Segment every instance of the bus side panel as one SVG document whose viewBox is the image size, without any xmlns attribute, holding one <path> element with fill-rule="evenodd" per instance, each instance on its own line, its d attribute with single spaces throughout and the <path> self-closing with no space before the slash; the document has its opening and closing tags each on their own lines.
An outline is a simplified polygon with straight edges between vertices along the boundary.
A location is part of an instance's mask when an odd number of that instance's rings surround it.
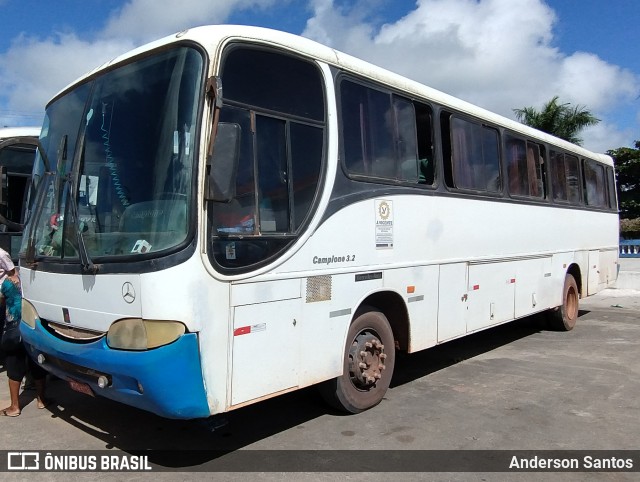
<svg viewBox="0 0 640 482">
<path fill-rule="evenodd" d="M 617 280 L 618 272 L 618 248 L 606 250 L 600 250 L 600 279 L 599 290 L 604 289 L 612 284 Z"/>
<path fill-rule="evenodd" d="M 468 293 L 467 332 L 485 328 L 514 318 L 514 310 L 516 262 L 498 262 L 473 265 L 469 266 Z"/>
<path fill-rule="evenodd" d="M 467 303 L 468 296 L 467 289 L 468 263 L 455 263 L 440 266 L 439 288 L 438 322 L 438 342 L 440 343 L 466 334 L 467 329 L 466 325 L 468 304 Z"/>
<path fill-rule="evenodd" d="M 342 375 L 346 334 L 356 309 L 369 294 L 383 289 L 383 277 L 359 276 L 353 273 L 337 274 L 320 274 L 306 278 L 233 284 L 231 295 L 233 310 L 231 395 L 229 406 L 236 406 L 296 388 L 300 388 Z"/>
<path fill-rule="evenodd" d="M 434 346 L 437 342 L 438 291 L 439 266 L 420 266 L 417 267 L 387 270 L 384 274 L 384 283 L 385 287 L 402 294 L 406 305 L 409 317 L 409 347 L 408 352 L 410 353 Z"/>
<path fill-rule="evenodd" d="M 291 299 L 240 306 L 234 308 L 231 398 L 231 405 L 235 405 L 270 394 L 298 386 L 299 352 L 301 348 L 299 333 L 300 309 L 300 299 Z"/>
<path fill-rule="evenodd" d="M 585 285 L 588 267 L 588 253 L 576 252 L 561 252 L 553 255 L 552 266 L 551 288 L 552 292 L 548 308 L 554 308 L 562 305 L 563 288 L 566 275 L 570 265 L 577 264 L 580 269 L 583 283 L 582 287 L 577 279 L 579 291 L 586 297 L 586 285 Z"/>
<path fill-rule="evenodd" d="M 587 291 L 586 295 L 589 296 L 594 294 L 598 292 L 599 288 L 600 280 L 600 251 L 596 250 L 593 250 L 588 252 L 588 270 Z"/>
<path fill-rule="evenodd" d="M 368 293 L 383 289 L 383 280 L 371 278 L 356 282 L 356 274 L 352 273 L 311 276 L 304 280 L 302 337 L 303 347 L 300 364 L 300 386 L 306 386 L 339 376 L 343 371 L 343 366 L 346 336 L 352 319 L 358 306 Z"/>
<path fill-rule="evenodd" d="M 538 312 L 549 306 L 552 302 L 552 274 L 551 270 L 552 260 L 551 256 L 543 258 L 519 261 L 517 264 L 515 292 L 515 317 L 520 318 Z"/>
<path fill-rule="evenodd" d="M 588 287 L 587 295 L 592 295 L 606 288 L 617 279 L 618 255 L 618 248 L 614 249 L 589 251 L 589 264 Z"/>
</svg>

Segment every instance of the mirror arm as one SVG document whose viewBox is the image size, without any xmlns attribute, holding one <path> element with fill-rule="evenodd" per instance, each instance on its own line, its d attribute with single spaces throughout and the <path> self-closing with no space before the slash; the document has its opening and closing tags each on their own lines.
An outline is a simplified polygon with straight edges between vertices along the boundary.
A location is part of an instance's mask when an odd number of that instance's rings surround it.
<svg viewBox="0 0 640 482">
<path fill-rule="evenodd" d="M 212 158 L 214 142 L 216 136 L 220 110 L 222 106 L 222 83 L 220 78 L 216 76 L 212 76 L 208 78 L 206 85 L 206 95 L 210 100 L 210 106 L 213 115 L 209 117 L 213 118 L 207 150 L 207 158 Z"/>
</svg>

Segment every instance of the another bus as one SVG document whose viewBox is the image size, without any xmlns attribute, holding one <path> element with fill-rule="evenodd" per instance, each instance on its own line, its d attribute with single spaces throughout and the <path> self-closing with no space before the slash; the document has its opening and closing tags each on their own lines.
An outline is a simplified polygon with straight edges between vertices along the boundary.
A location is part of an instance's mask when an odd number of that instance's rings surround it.
<svg viewBox="0 0 640 482">
<path fill-rule="evenodd" d="M 0 129 L 0 247 L 10 254 L 15 263 L 17 264 L 23 226 L 25 221 L 26 201 L 36 150 L 36 141 L 40 132 L 40 127 L 8 127 Z M 20 138 L 17 144 L 13 142 L 13 138 Z"/>
<path fill-rule="evenodd" d="M 329 404 L 354 414 L 379 404 L 390 384 L 397 352 L 412 353 L 525 316 L 548 311 L 555 328 L 571 331 L 577 320 L 579 298 L 595 294 L 617 279 L 618 215 L 612 158 L 575 146 L 312 41 L 287 33 L 245 26 L 207 26 L 184 31 L 142 47 L 105 64 L 64 89 L 48 104 L 41 139 L 43 149 L 34 168 L 35 194 L 20 253 L 24 297 L 22 333 L 31 357 L 80 392 L 102 396 L 171 418 L 204 418 L 317 383 Z"/>
</svg>

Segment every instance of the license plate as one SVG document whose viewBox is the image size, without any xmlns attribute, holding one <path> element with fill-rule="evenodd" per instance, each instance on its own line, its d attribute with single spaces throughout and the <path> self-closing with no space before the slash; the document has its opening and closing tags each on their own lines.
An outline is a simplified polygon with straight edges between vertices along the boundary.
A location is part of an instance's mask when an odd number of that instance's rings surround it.
<svg viewBox="0 0 640 482">
<path fill-rule="evenodd" d="M 69 382 L 70 388 L 76 391 L 93 397 L 95 395 L 90 386 L 85 383 L 80 382 L 73 380 L 69 380 Z"/>
</svg>

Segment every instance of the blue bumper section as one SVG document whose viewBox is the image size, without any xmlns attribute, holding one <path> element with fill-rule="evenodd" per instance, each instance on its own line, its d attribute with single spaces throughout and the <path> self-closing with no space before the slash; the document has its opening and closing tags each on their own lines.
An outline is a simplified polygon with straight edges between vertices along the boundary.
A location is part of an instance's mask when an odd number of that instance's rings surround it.
<svg viewBox="0 0 640 482">
<path fill-rule="evenodd" d="M 82 344 L 66 342 L 54 336 L 43 328 L 38 319 L 35 330 L 21 323 L 21 332 L 29 355 L 37 361 L 39 353 L 44 356 L 43 368 L 65 380 L 71 380 L 88 385 L 95 394 L 169 418 L 186 419 L 206 417 L 210 416 L 202 376 L 197 335 L 193 333 L 187 333 L 171 344 L 145 351 L 127 351 L 111 349 L 106 343 L 106 337 L 90 343 Z M 112 381 L 108 387 L 99 388 L 97 381 L 102 374 Z"/>
</svg>

